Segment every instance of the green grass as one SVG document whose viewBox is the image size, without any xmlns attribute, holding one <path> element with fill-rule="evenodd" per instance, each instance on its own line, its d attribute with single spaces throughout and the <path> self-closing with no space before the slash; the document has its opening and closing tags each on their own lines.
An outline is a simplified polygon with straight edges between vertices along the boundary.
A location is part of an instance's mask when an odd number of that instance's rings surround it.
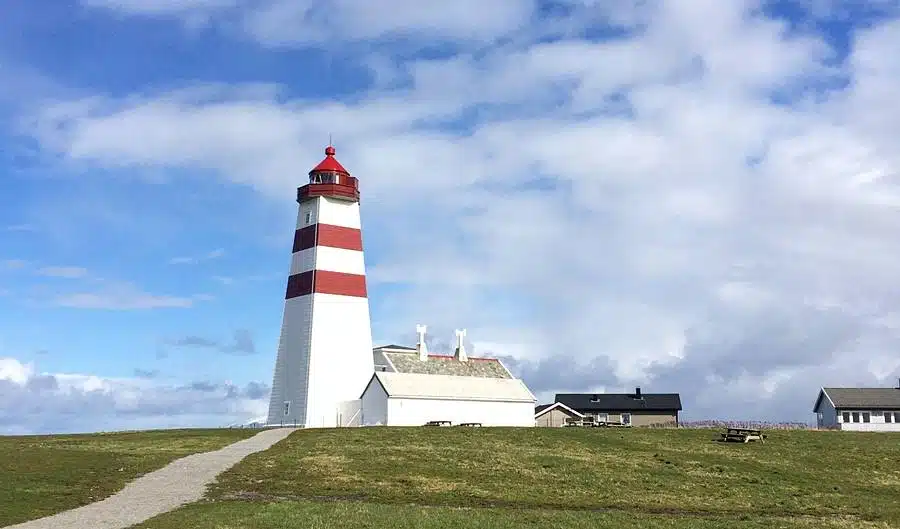
<svg viewBox="0 0 900 529">
<path fill-rule="evenodd" d="M 851 517 L 743 517 L 672 515 L 653 515 L 626 511 L 614 512 L 596 512 L 575 510 L 435 507 L 407 505 L 390 505 L 360 502 L 322 502 L 301 500 L 271 503 L 232 501 L 220 503 L 203 503 L 191 505 L 169 514 L 158 517 L 140 526 L 145 529 L 207 528 L 222 529 L 376 529 L 519 529 L 524 528 L 547 529 L 720 529 L 724 528 L 755 529 L 890 529 L 889 524 L 859 521 Z"/>
<path fill-rule="evenodd" d="M 45 516 L 90 503 L 107 497 L 124 487 L 127 482 L 150 471 L 161 468 L 171 461 L 189 454 L 215 450 L 259 432 L 247 429 L 210 429 L 206 430 L 168 430 L 141 432 L 55 436 L 20 436 L 0 437 L 0 527 Z"/>
<path fill-rule="evenodd" d="M 141 527 L 161 529 L 181 527 L 215 528 L 352 527 L 722 527 L 726 520 L 738 520 L 737 527 L 900 527 L 900 440 L 896 435 L 840 432 L 770 431 L 767 443 L 727 444 L 713 442 L 714 430 L 586 429 L 552 429 L 366 428 L 299 431 L 267 451 L 252 455 L 223 475 L 209 493 L 209 500 L 150 520 Z"/>
</svg>

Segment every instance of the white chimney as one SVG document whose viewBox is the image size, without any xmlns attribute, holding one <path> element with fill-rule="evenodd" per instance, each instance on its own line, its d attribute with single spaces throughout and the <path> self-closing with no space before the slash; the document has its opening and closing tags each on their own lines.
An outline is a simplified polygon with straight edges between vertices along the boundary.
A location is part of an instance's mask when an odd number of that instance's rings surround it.
<svg viewBox="0 0 900 529">
<path fill-rule="evenodd" d="M 465 362 L 467 361 L 467 356 L 464 343 L 464 340 L 466 336 L 466 329 L 456 330 L 455 332 L 457 343 L 455 354 L 455 358 L 460 361 Z"/>
<path fill-rule="evenodd" d="M 427 328 L 427 325 L 417 325 L 416 330 L 418 337 L 416 348 L 420 361 L 427 361 L 428 355 L 427 345 L 425 340 L 425 336 Z"/>
</svg>

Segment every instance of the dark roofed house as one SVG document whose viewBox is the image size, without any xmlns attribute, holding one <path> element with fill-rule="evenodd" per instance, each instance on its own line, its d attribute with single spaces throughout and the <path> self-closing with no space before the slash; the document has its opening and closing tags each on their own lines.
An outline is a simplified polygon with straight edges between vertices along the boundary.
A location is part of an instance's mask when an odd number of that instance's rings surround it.
<svg viewBox="0 0 900 529">
<path fill-rule="evenodd" d="M 679 413 L 682 409 L 680 395 L 676 393 L 642 393 L 640 388 L 636 388 L 634 393 L 626 394 L 602 393 L 598 394 L 556 394 L 555 402 L 560 403 L 585 416 L 592 416 L 596 422 L 617 423 L 630 426 L 678 426 Z"/>
<path fill-rule="evenodd" d="M 825 387 L 821 388 L 813 409 L 817 416 L 817 427 L 825 429 L 834 429 L 858 431 L 893 431 L 900 432 L 900 381 L 897 388 L 845 388 Z"/>
</svg>

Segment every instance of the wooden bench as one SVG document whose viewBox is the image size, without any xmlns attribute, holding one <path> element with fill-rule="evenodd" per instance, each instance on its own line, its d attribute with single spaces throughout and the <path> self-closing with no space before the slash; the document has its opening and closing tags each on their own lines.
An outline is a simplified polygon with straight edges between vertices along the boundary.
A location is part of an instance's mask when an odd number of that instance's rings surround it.
<svg viewBox="0 0 900 529">
<path fill-rule="evenodd" d="M 720 441 L 725 442 L 736 442 L 747 443 L 751 441 L 757 441 L 764 442 L 767 435 L 763 434 L 760 429 L 740 428 L 727 428 L 725 433 L 720 433 Z"/>
<path fill-rule="evenodd" d="M 470 423 L 462 423 L 456 426 L 463 427 L 481 427 L 483 423 L 472 422 Z"/>
</svg>

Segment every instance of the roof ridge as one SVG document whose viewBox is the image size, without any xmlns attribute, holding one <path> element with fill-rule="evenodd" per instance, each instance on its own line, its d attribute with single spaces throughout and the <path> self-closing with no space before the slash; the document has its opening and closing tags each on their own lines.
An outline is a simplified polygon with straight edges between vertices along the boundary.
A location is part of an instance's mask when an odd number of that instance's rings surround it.
<svg viewBox="0 0 900 529">
<path fill-rule="evenodd" d="M 827 390 L 831 389 L 846 390 L 861 390 L 870 391 L 874 390 L 893 391 L 900 391 L 900 388 L 880 387 L 860 387 L 838 386 L 823 386 L 822 389 Z"/>
</svg>

